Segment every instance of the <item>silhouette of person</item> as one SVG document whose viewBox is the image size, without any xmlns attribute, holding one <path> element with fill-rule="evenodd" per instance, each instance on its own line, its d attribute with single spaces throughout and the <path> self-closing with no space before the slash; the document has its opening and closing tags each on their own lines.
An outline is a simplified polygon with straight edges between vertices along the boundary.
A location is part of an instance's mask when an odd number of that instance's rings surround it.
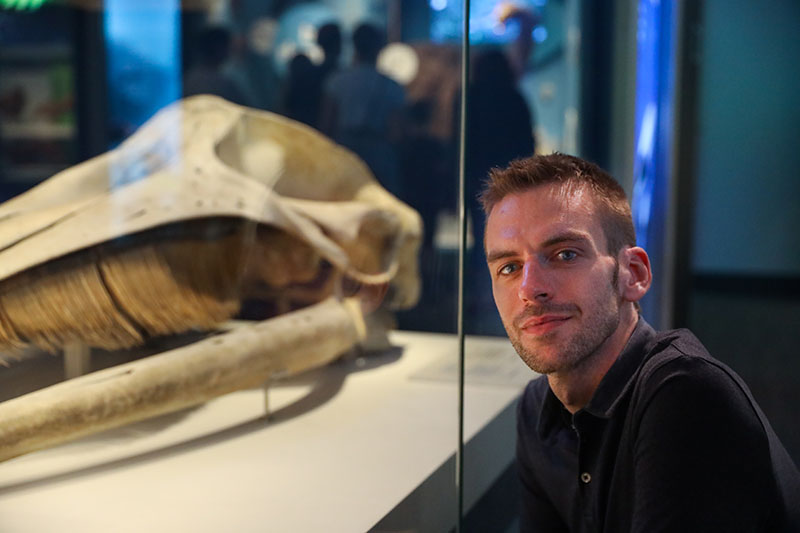
<svg viewBox="0 0 800 533">
<path fill-rule="evenodd" d="M 476 179 L 469 180 L 478 187 L 491 168 L 507 165 L 513 159 L 532 155 L 535 147 L 532 115 L 524 98 L 516 85 L 516 76 L 506 55 L 500 49 L 490 49 L 476 53 L 473 60 L 471 81 L 468 94 L 467 130 L 468 134 L 467 158 L 469 174 Z"/>
<path fill-rule="evenodd" d="M 316 40 L 318 46 L 322 49 L 324 56 L 322 63 L 316 67 L 319 77 L 321 86 L 323 86 L 329 75 L 338 70 L 342 44 L 341 32 L 338 24 L 332 22 L 322 25 L 318 30 Z"/>
<path fill-rule="evenodd" d="M 485 316 L 486 312 L 491 310 L 493 303 L 487 295 L 491 294 L 482 247 L 485 223 L 482 209 L 477 199 L 481 185 L 492 168 L 507 166 L 509 162 L 515 159 L 532 155 L 535 149 L 532 114 L 524 98 L 516 85 L 516 76 L 507 56 L 502 50 L 493 48 L 477 52 L 473 57 L 467 104 L 466 126 L 467 130 L 466 159 L 466 203 L 473 226 L 475 246 L 468 253 L 468 268 L 474 273 L 470 276 L 474 281 L 467 291 L 468 316 L 474 318 Z M 472 331 L 469 322 L 466 326 L 471 333 L 502 333 L 501 324 L 477 319 L 474 326 L 484 328 L 495 328 L 495 330 Z"/>
<path fill-rule="evenodd" d="M 378 55 L 384 44 L 384 36 L 381 30 L 371 24 L 360 24 L 353 33 L 353 42 L 355 50 L 353 64 L 349 67 L 331 74 L 323 88 L 323 99 L 321 129 L 341 144 L 351 149 L 362 158 L 385 187 L 396 195 L 399 190 L 397 160 L 397 144 L 401 138 L 403 108 L 405 100 L 405 91 L 401 85 L 377 71 L 376 64 Z"/>
<path fill-rule="evenodd" d="M 289 63 L 287 80 L 283 94 L 283 108 L 285 115 L 319 129 L 322 101 L 323 87 L 329 75 L 337 69 L 341 50 L 341 33 L 337 24 L 333 23 L 327 23 L 320 27 L 317 33 L 317 43 L 323 51 L 324 55 L 323 62 L 316 66 L 305 54 L 296 54 Z"/>
<path fill-rule="evenodd" d="M 445 185 L 455 185 L 452 170 L 448 164 L 446 143 L 429 134 L 428 128 L 432 106 L 430 102 L 422 100 L 409 105 L 406 109 L 406 122 L 405 133 L 400 144 L 400 165 L 402 182 L 398 197 L 419 211 L 424 220 L 434 221 L 440 211 L 453 207 L 452 188 Z M 435 223 L 424 224 L 423 248 L 432 248 L 435 228 Z"/>
<path fill-rule="evenodd" d="M 313 127 L 317 126 L 320 104 L 320 88 L 317 73 L 311 60 L 304 54 L 296 54 L 288 64 L 288 75 L 283 98 L 283 105 L 285 116 L 303 122 Z"/>
<path fill-rule="evenodd" d="M 230 57 L 232 46 L 232 36 L 230 31 L 223 27 L 214 26 L 203 29 L 195 41 L 196 60 L 191 68 L 187 72 L 184 80 L 183 95 L 188 96 L 200 94 L 211 94 L 223 97 L 227 100 L 242 105 L 252 105 L 244 88 L 239 85 L 235 79 L 225 72 L 225 66 Z"/>
</svg>

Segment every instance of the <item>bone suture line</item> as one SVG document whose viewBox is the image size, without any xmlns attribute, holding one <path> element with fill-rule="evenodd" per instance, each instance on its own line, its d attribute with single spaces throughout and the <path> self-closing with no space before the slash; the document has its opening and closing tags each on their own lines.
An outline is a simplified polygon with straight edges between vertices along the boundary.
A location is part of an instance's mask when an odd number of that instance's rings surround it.
<svg viewBox="0 0 800 533">
<path fill-rule="evenodd" d="M 328 363 L 365 338 L 365 328 L 357 300 L 340 301 L 331 298 L 312 306 L 253 325 L 246 325 L 199 342 L 133 362 L 103 370 L 51 386 L 0 404 L 0 461 L 109 429 L 193 406 L 227 393 L 261 385 L 270 378 L 291 375 Z"/>
</svg>

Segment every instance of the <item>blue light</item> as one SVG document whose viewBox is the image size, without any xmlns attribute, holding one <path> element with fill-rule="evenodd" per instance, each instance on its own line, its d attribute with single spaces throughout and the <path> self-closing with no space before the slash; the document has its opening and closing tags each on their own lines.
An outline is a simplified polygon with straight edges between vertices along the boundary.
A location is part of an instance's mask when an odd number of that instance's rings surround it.
<svg viewBox="0 0 800 533">
<path fill-rule="evenodd" d="M 519 36 L 520 25 L 518 19 L 512 18 L 501 22 L 498 18 L 502 11 L 501 6 L 511 7 L 511 3 L 517 8 L 527 11 L 536 12 L 535 2 L 544 0 L 516 0 L 512 2 L 495 0 L 471 0 L 469 28 L 470 41 L 476 44 L 503 44 L 510 43 Z M 428 0 L 431 10 L 431 20 L 430 37 L 435 42 L 458 42 L 463 36 L 463 2 L 455 2 L 444 0 Z M 498 27 L 498 23 L 505 23 L 505 29 Z"/>
<path fill-rule="evenodd" d="M 290 8 L 281 15 L 278 21 L 278 30 L 275 38 L 274 45 L 277 52 L 273 57 L 273 63 L 276 71 L 281 77 L 286 74 L 289 62 L 296 53 L 303 53 L 310 56 L 314 53 L 309 50 L 315 45 L 316 30 L 325 23 L 336 22 L 345 27 L 337 13 L 327 6 L 316 3 L 303 3 Z M 314 28 L 312 33 L 302 28 Z"/>
<path fill-rule="evenodd" d="M 655 270 L 660 267 L 665 268 L 672 259 L 667 256 L 669 249 L 666 236 L 669 224 L 667 218 L 670 196 L 671 124 L 672 106 L 674 57 L 671 37 L 675 19 L 675 8 L 673 3 L 662 3 L 656 0 L 638 0 L 636 91 L 634 136 L 633 187 L 631 200 L 637 243 L 647 250 Z M 666 295 L 664 282 L 656 277 L 649 293 L 641 302 L 643 316 L 649 321 L 662 327 L 670 327 L 660 305 Z"/>
<path fill-rule="evenodd" d="M 180 43 L 181 25 L 179 0 L 165 0 L 156 3 L 137 0 L 105 0 L 104 25 L 107 54 L 107 69 L 111 127 L 126 136 L 131 133 L 160 109 L 180 98 L 181 90 L 181 63 Z"/>
<path fill-rule="evenodd" d="M 540 43 L 546 40 L 548 36 L 547 29 L 543 26 L 537 26 L 532 33 L 533 38 L 536 42 Z"/>
<path fill-rule="evenodd" d="M 430 7 L 436 11 L 441 11 L 447 8 L 447 0 L 430 0 Z"/>
</svg>

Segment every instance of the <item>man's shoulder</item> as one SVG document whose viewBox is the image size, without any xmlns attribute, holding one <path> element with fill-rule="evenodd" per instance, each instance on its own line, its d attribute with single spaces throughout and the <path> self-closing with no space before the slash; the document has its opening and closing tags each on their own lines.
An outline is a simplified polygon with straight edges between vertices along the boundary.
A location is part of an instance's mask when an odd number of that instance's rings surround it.
<svg viewBox="0 0 800 533">
<path fill-rule="evenodd" d="M 669 376 L 684 375 L 707 379 L 715 379 L 732 380 L 739 385 L 743 385 L 741 378 L 729 367 L 711 355 L 699 339 L 687 328 L 658 332 L 649 345 L 647 356 L 642 366 L 638 381 L 651 380 L 656 377 L 665 378 Z"/>
<path fill-rule="evenodd" d="M 378 73 L 383 77 L 385 85 L 392 87 L 394 91 L 400 92 L 404 92 L 403 86 L 397 81 L 391 77 L 382 73 Z"/>
<path fill-rule="evenodd" d="M 401 101 L 405 99 L 405 90 L 402 85 L 392 78 L 381 72 L 376 70 L 375 75 L 380 85 L 380 90 L 386 98 Z"/>
<path fill-rule="evenodd" d="M 667 356 L 674 353 L 702 357 L 710 357 L 710 354 L 700 340 L 688 329 L 682 328 L 680 329 L 666 330 L 657 332 L 650 342 L 649 346 L 650 352 L 665 352 Z"/>
<path fill-rule="evenodd" d="M 633 405 L 648 406 L 653 398 L 660 398 L 659 402 L 667 402 L 677 409 L 680 405 L 688 409 L 719 402 L 727 408 L 738 410 L 740 415 L 754 420 L 761 419 L 763 424 L 763 417 L 751 392 L 741 377 L 732 369 L 711 355 L 698 338 L 687 328 L 660 332 L 653 338 L 636 379 Z"/>
<path fill-rule="evenodd" d="M 787 512 L 800 493 L 800 479 L 792 462 L 743 380 L 729 367 L 709 354 L 697 337 L 687 330 L 658 332 L 647 347 L 645 356 L 636 378 L 636 385 L 626 412 L 627 456 L 636 458 L 644 466 L 636 470 L 639 480 L 650 477 L 644 484 L 654 488 L 649 505 L 655 508 L 663 501 L 695 503 L 703 501 L 747 519 L 760 520 L 766 515 L 757 516 L 753 513 L 773 513 L 777 520 L 794 520 Z M 741 529 L 756 530 L 743 521 Z M 707 498 L 707 494 L 724 493 L 717 498 Z M 706 487 L 706 492 L 695 491 L 695 487 Z M 740 505 L 734 507 L 733 498 L 739 498 Z"/>
</svg>

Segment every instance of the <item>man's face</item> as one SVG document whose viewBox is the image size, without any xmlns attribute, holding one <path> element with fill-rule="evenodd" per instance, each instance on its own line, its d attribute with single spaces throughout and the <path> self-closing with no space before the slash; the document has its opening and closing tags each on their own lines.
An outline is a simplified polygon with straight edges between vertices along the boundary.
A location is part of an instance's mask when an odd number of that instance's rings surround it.
<svg viewBox="0 0 800 533">
<path fill-rule="evenodd" d="M 507 196 L 493 208 L 488 218 L 485 239 L 488 264 L 492 279 L 494 299 L 508 335 L 518 353 L 530 368 L 542 374 L 567 372 L 577 368 L 595 355 L 619 326 L 621 297 L 617 281 L 619 269 L 617 259 L 608 254 L 606 240 L 594 202 L 585 188 L 566 189 L 559 185 L 545 185 Z"/>
</svg>

